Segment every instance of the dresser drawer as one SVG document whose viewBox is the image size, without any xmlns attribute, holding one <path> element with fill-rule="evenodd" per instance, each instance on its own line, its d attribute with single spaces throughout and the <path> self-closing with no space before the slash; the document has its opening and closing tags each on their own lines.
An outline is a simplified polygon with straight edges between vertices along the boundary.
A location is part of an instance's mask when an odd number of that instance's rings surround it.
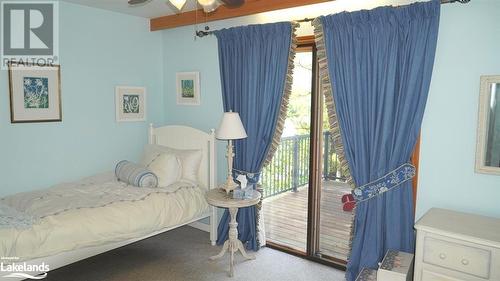
<svg viewBox="0 0 500 281">
<path fill-rule="evenodd" d="M 426 235 L 424 243 L 423 259 L 424 263 L 430 264 L 457 271 L 487 279 L 489 278 L 490 272 L 491 251 L 487 250 L 443 240 L 427 236 Z M 429 278 L 429 280 L 434 280 L 436 279 Z"/>
<path fill-rule="evenodd" d="M 422 275 L 422 279 L 420 280 L 429 281 L 461 281 L 463 280 L 457 279 L 440 274 L 425 270 L 423 270 Z"/>
</svg>

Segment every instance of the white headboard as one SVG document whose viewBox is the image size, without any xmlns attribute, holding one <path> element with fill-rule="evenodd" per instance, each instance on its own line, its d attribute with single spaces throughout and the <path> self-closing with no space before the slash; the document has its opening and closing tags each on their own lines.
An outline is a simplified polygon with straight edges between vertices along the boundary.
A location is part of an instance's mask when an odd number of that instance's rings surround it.
<svg viewBox="0 0 500 281">
<path fill-rule="evenodd" d="M 210 133 L 207 133 L 197 129 L 185 126 L 167 126 L 155 128 L 150 123 L 149 130 L 149 137 L 148 135 L 149 144 L 156 144 L 178 149 L 202 149 L 202 159 L 198 176 L 201 184 L 205 187 L 209 189 L 215 188 L 216 180 L 216 168 L 215 131 L 213 128 Z"/>
</svg>

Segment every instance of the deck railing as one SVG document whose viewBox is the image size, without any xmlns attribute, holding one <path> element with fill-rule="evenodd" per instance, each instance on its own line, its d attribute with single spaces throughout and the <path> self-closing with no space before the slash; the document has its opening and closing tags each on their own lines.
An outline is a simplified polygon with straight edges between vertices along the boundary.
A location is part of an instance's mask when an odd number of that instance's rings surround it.
<svg viewBox="0 0 500 281">
<path fill-rule="evenodd" d="M 297 191 L 298 187 L 308 184 L 309 180 L 310 144 L 310 136 L 308 135 L 299 135 L 282 138 L 279 146 L 270 164 L 263 168 L 261 176 L 261 183 L 264 189 L 264 198 L 273 196 L 288 191 Z M 322 177 L 326 180 L 344 180 L 339 169 L 339 161 L 337 156 L 334 151 L 330 131 L 323 132 L 323 166 Z"/>
</svg>

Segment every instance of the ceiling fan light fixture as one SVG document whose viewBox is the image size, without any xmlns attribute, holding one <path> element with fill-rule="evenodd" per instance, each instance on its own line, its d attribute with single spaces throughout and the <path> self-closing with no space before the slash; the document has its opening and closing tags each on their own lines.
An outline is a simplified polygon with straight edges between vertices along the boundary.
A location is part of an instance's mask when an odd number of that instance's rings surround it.
<svg viewBox="0 0 500 281">
<path fill-rule="evenodd" d="M 221 4 L 219 1 L 215 0 L 197 0 L 200 5 L 203 9 L 205 13 L 209 13 L 212 12 L 218 8 Z"/>
<path fill-rule="evenodd" d="M 181 11 L 185 5 L 187 1 L 188 0 L 168 0 L 172 6 L 173 6 L 179 11 Z"/>
</svg>

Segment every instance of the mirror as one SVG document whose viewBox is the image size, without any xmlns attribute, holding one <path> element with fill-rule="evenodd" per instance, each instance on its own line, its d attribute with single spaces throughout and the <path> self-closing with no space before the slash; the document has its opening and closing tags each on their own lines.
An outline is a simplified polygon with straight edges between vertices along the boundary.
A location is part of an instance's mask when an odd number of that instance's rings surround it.
<svg viewBox="0 0 500 281">
<path fill-rule="evenodd" d="M 496 174 L 500 175 L 500 75 L 498 76 L 481 76 L 481 81 L 479 105 L 478 130 L 476 156 L 476 172 L 481 173 Z"/>
</svg>

